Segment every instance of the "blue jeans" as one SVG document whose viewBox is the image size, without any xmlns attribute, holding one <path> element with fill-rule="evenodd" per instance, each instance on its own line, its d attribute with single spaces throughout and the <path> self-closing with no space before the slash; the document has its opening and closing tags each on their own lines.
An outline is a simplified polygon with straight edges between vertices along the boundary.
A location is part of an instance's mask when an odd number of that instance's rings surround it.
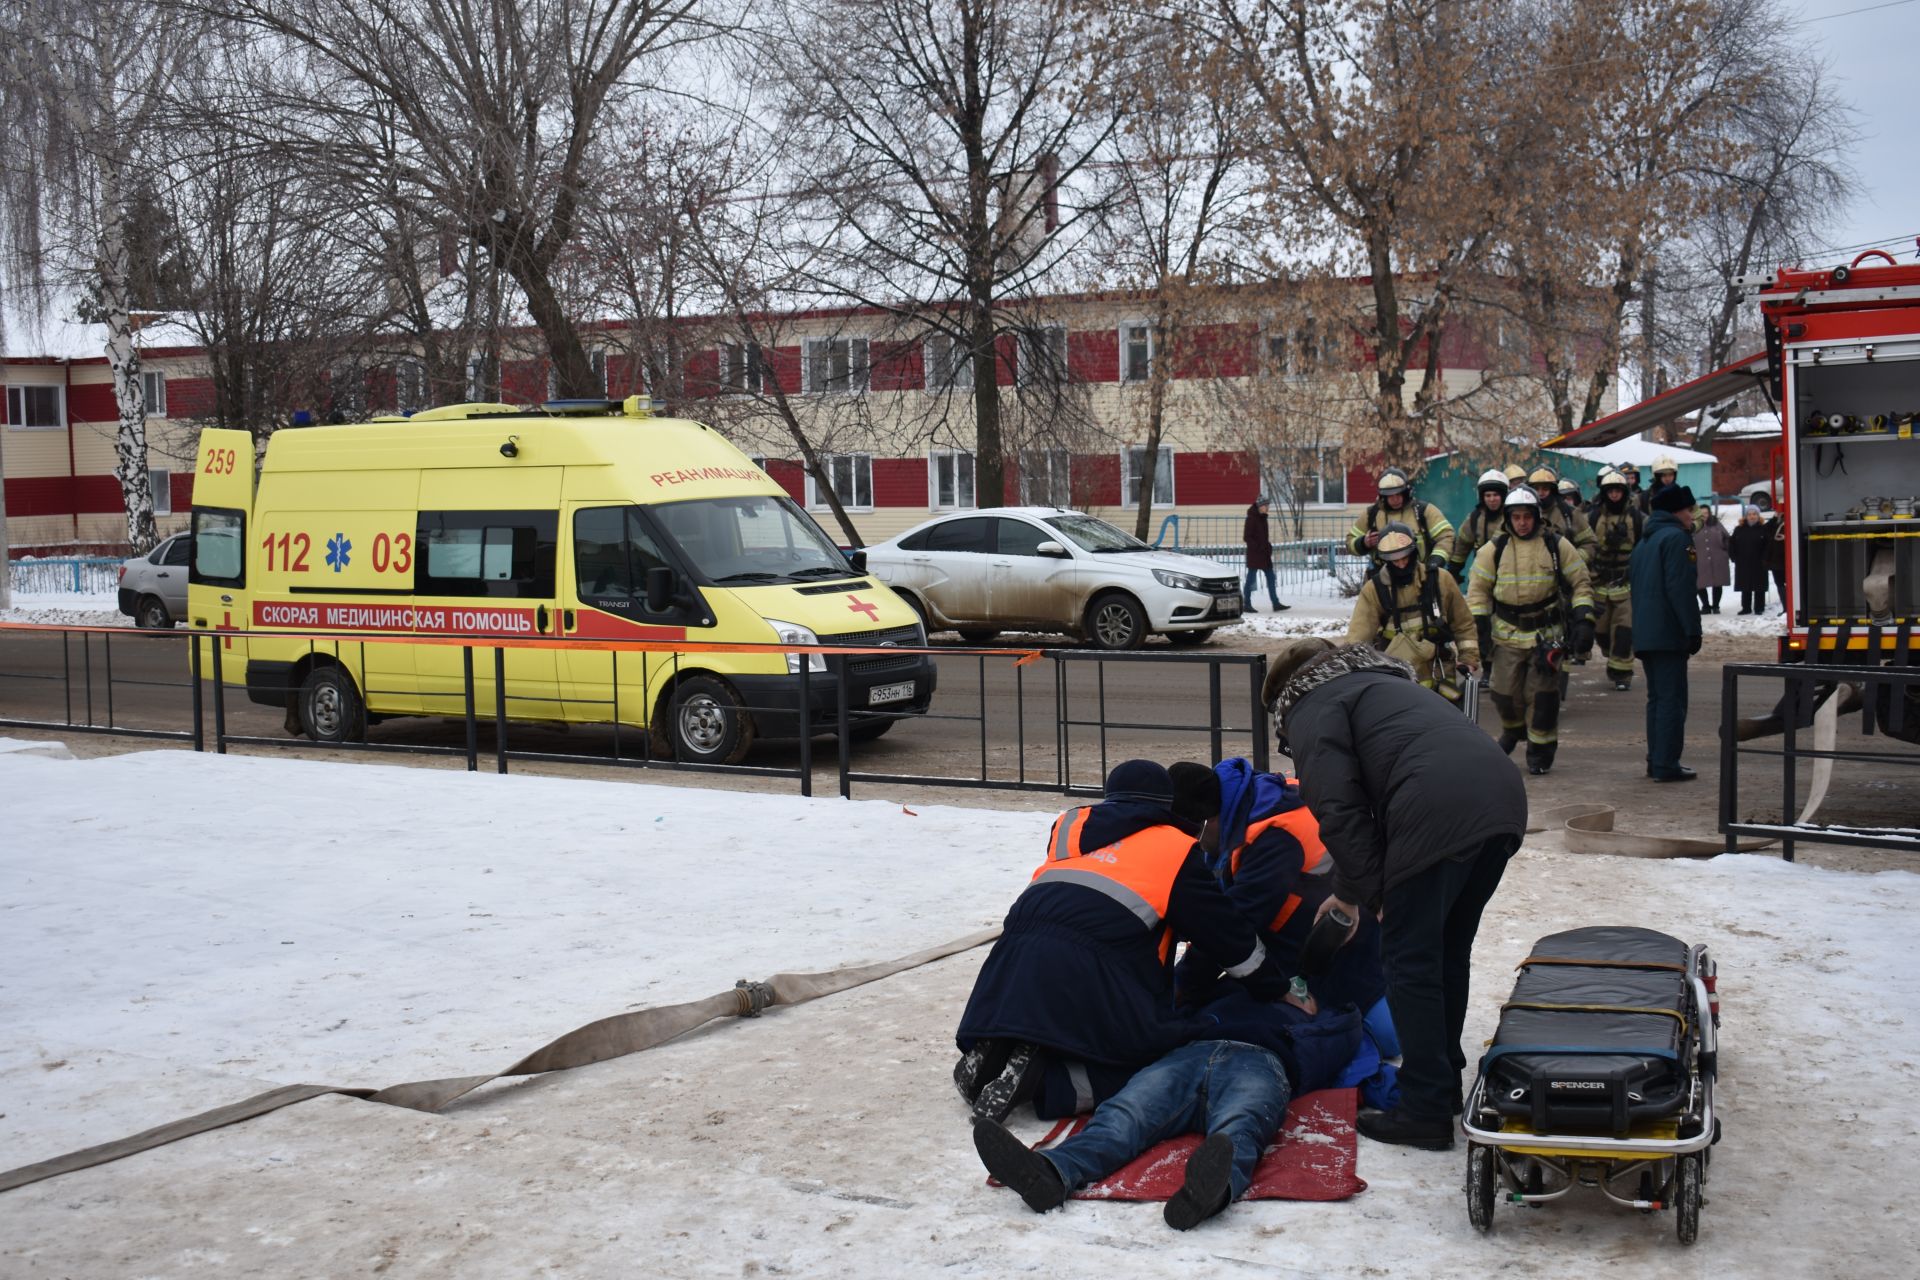
<svg viewBox="0 0 1920 1280">
<path fill-rule="evenodd" d="M 1237 1041 L 1215 1040 L 1189 1043 L 1138 1072 L 1120 1092 L 1099 1106 L 1084 1130 L 1042 1154 L 1053 1163 L 1067 1188 L 1074 1189 L 1112 1174 L 1162 1140 L 1190 1132 L 1227 1133 L 1233 1145 L 1232 1197 L 1238 1199 L 1247 1189 L 1260 1156 L 1277 1134 L 1291 1093 L 1281 1060 L 1270 1051 Z"/>
<path fill-rule="evenodd" d="M 1246 572 L 1243 589 L 1243 607 L 1251 611 L 1257 576 L 1264 574 L 1268 595 L 1272 604 L 1278 606 L 1275 571 L 1271 566 L 1263 570 L 1250 568 Z"/>
</svg>

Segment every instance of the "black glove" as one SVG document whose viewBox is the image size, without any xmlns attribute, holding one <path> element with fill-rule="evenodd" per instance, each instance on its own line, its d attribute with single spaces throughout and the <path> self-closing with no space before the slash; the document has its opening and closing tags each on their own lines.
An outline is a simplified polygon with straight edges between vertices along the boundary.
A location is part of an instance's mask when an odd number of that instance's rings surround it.
<svg viewBox="0 0 1920 1280">
<path fill-rule="evenodd" d="M 1689 656 L 1697 655 L 1700 651 L 1702 646 L 1702 635 L 1696 634 L 1690 638 L 1688 650 Z"/>
<path fill-rule="evenodd" d="M 1570 633 L 1570 648 L 1575 654 L 1584 655 L 1591 651 L 1595 638 L 1595 627 L 1591 618 L 1576 618 Z"/>
<path fill-rule="evenodd" d="M 1493 623 L 1490 615 L 1480 615 L 1475 618 L 1476 629 L 1479 645 L 1484 660 L 1490 662 L 1493 649 Z"/>
<path fill-rule="evenodd" d="M 1429 557 L 1428 564 L 1431 570 L 1436 572 L 1449 571 L 1449 560 L 1444 553 L 1436 552 Z"/>
</svg>

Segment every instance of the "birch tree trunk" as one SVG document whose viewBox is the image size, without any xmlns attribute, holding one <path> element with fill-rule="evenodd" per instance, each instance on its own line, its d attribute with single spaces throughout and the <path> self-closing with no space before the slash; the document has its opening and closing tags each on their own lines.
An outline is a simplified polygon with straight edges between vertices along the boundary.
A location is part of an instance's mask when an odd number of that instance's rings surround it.
<svg viewBox="0 0 1920 1280">
<path fill-rule="evenodd" d="M 98 266 L 100 319 L 107 331 L 105 351 L 112 374 L 117 412 L 114 474 L 120 485 L 125 509 L 127 537 L 132 555 L 144 554 L 158 541 L 148 458 L 145 399 L 138 352 L 133 341 L 130 307 L 130 260 L 126 222 L 126 203 L 119 170 L 122 156 L 102 156 L 97 168 L 101 201 L 101 240 Z"/>
</svg>

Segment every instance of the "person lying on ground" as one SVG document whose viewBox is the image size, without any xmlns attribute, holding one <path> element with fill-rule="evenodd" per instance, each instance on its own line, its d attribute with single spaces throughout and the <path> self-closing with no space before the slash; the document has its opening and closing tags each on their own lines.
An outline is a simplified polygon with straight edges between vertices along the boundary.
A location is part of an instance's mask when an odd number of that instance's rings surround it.
<svg viewBox="0 0 1920 1280">
<path fill-rule="evenodd" d="M 1196 1037 L 1193 1015 L 1175 1008 L 1172 969 L 1176 942 L 1184 941 L 1261 1000 L 1277 1000 L 1285 994 L 1289 976 L 1277 967 L 1254 928 L 1235 910 L 1206 866 L 1195 840 L 1197 830 L 1172 814 L 1173 787 L 1165 767 L 1150 761 L 1131 759 L 1109 773 L 1102 804 L 1069 810 L 1054 823 L 1045 859 L 1012 907 L 973 987 L 955 1038 L 962 1057 L 954 1072 L 955 1085 L 979 1113 L 1000 1119 L 1021 1102 L 1033 1100 L 1040 1115 L 1076 1115 L 1116 1092 L 1135 1071 Z"/>
</svg>

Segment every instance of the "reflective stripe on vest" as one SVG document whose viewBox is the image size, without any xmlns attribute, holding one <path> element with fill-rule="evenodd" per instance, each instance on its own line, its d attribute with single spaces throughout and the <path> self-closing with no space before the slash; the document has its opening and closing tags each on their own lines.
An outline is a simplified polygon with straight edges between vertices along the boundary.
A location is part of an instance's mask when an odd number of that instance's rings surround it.
<svg viewBox="0 0 1920 1280">
<path fill-rule="evenodd" d="M 1319 834 L 1318 822 L 1305 806 L 1301 806 L 1249 823 L 1244 841 L 1234 852 L 1231 859 L 1233 874 L 1238 875 L 1241 856 L 1265 831 L 1276 828 L 1287 831 L 1301 846 L 1303 853 L 1302 874 L 1320 876 L 1330 875 L 1333 865 Z M 1282 928 L 1302 904 L 1301 895 L 1291 894 L 1265 929 L 1276 933 Z"/>
<path fill-rule="evenodd" d="M 1166 961 L 1172 950 L 1172 935 L 1164 923 L 1173 883 L 1194 845 L 1193 837 L 1171 826 L 1149 827 L 1112 844 L 1083 852 L 1078 846 L 1088 811 L 1083 809 L 1063 814 L 1057 823 L 1048 859 L 1032 877 L 1032 883 L 1055 882 L 1079 885 L 1105 895 L 1132 913 L 1150 933 L 1158 931 L 1159 958 Z"/>
</svg>

